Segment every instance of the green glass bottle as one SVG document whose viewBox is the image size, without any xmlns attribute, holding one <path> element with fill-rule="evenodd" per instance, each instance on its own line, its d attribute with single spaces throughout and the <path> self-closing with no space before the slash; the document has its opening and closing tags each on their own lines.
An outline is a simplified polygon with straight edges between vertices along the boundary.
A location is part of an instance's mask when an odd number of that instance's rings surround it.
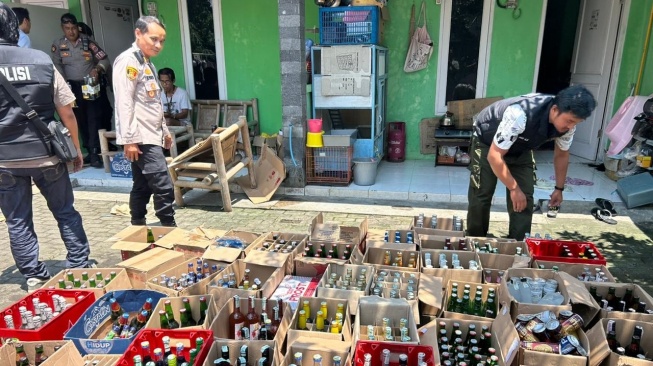
<svg viewBox="0 0 653 366">
<path fill-rule="evenodd" d="M 94 288 L 97 287 L 97 284 L 94 278 L 90 278 L 89 281 L 89 286 L 90 288 Z"/>
<path fill-rule="evenodd" d="M 190 323 L 189 318 L 187 310 L 185 308 L 181 308 L 179 311 L 180 321 L 180 327 L 182 328 L 192 326 L 191 321 Z"/>
<path fill-rule="evenodd" d="M 81 282 L 79 278 L 75 278 L 74 281 L 74 288 L 80 288 L 81 286 Z"/>
<path fill-rule="evenodd" d="M 180 325 L 175 319 L 170 300 L 166 300 L 164 304 L 165 312 L 166 314 L 168 319 L 169 329 L 176 329 L 180 327 Z"/>
<path fill-rule="evenodd" d="M 195 364 L 195 360 L 197 356 L 198 351 L 194 348 L 192 349 L 191 349 L 189 353 L 190 355 L 189 365 L 193 365 Z"/>
<path fill-rule="evenodd" d="M 338 259 L 339 257 L 338 247 L 337 244 L 332 244 L 333 256 L 334 259 Z"/>
<path fill-rule="evenodd" d="M 58 287 L 61 289 L 66 289 L 66 284 L 64 280 L 65 279 L 60 279 L 58 282 Z"/>
<path fill-rule="evenodd" d="M 74 280 L 74 275 L 71 270 L 68 270 L 67 275 L 67 281 L 69 282 L 73 282 Z"/>
<path fill-rule="evenodd" d="M 84 271 L 83 273 L 82 271 L 82 281 L 85 282 L 89 280 L 88 272 Z"/>
<path fill-rule="evenodd" d="M 200 304 L 200 318 L 197 323 L 199 325 L 205 324 L 204 323 L 206 319 L 208 308 L 206 297 L 202 296 L 199 300 Z"/>
<path fill-rule="evenodd" d="M 160 324 L 161 329 L 170 329 L 170 328 L 167 316 L 165 311 L 161 310 L 160 312 L 159 310 Z"/>
<path fill-rule="evenodd" d="M 148 227 L 147 230 L 147 243 L 149 244 L 153 244 L 155 241 L 154 235 L 151 227 Z"/>
<path fill-rule="evenodd" d="M 102 283 L 103 281 L 103 276 L 101 272 L 97 272 L 95 278 L 96 276 L 96 282 L 98 283 Z"/>
<path fill-rule="evenodd" d="M 473 309 L 471 301 L 468 295 L 464 295 L 462 300 L 462 313 L 465 314 L 470 314 L 470 310 L 473 311 Z"/>
<path fill-rule="evenodd" d="M 186 314 L 189 325 L 187 326 L 194 326 L 198 324 L 193 317 L 193 315 L 189 299 L 187 298 L 183 298 L 182 300 L 183 306 L 186 311 Z"/>
<path fill-rule="evenodd" d="M 478 316 L 483 316 L 483 304 L 482 299 L 480 296 L 476 296 L 474 301 L 473 310 L 473 315 Z"/>
</svg>

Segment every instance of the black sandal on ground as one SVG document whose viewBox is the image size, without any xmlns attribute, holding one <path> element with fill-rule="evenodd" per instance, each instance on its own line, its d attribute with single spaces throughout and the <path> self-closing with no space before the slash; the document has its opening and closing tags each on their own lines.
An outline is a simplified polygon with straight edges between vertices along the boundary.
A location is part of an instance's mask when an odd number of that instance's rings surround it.
<svg viewBox="0 0 653 366">
<path fill-rule="evenodd" d="M 600 208 L 607 210 L 610 212 L 611 216 L 617 216 L 617 213 L 615 209 L 614 210 L 614 205 L 610 200 L 601 198 L 596 198 L 595 202 L 599 207 Z"/>
</svg>

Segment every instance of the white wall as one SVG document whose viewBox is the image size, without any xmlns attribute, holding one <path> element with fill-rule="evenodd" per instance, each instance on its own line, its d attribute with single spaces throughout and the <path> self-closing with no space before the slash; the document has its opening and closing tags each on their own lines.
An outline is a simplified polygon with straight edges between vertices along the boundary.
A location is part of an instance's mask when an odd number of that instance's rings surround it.
<svg viewBox="0 0 653 366">
<path fill-rule="evenodd" d="M 33 49 L 38 49 L 50 55 L 53 40 L 63 37 L 63 32 L 61 28 L 60 19 L 61 15 L 68 12 L 68 9 L 64 9 L 16 3 L 9 3 L 9 7 L 23 7 L 29 10 L 31 23 L 31 30 L 29 35 Z"/>
</svg>

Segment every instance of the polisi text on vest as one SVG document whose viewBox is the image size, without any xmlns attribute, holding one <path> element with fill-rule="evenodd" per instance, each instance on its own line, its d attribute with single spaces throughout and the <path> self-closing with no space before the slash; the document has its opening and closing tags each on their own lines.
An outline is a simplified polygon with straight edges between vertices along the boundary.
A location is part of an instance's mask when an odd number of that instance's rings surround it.
<svg viewBox="0 0 653 366">
<path fill-rule="evenodd" d="M 16 81 L 24 81 L 31 80 L 30 69 L 26 66 L 0 66 L 0 72 L 2 72 L 7 79 L 7 80 L 11 82 Z"/>
</svg>

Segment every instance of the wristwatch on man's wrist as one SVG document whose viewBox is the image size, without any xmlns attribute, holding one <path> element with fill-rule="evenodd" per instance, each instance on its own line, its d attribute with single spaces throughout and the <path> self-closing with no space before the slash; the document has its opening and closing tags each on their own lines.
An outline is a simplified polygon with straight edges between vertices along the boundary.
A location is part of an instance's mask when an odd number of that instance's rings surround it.
<svg viewBox="0 0 653 366">
<path fill-rule="evenodd" d="M 560 192 L 564 191 L 564 186 L 562 187 L 558 187 L 557 185 L 553 187 L 555 188 L 553 189 L 557 190 L 562 191 Z"/>
</svg>

